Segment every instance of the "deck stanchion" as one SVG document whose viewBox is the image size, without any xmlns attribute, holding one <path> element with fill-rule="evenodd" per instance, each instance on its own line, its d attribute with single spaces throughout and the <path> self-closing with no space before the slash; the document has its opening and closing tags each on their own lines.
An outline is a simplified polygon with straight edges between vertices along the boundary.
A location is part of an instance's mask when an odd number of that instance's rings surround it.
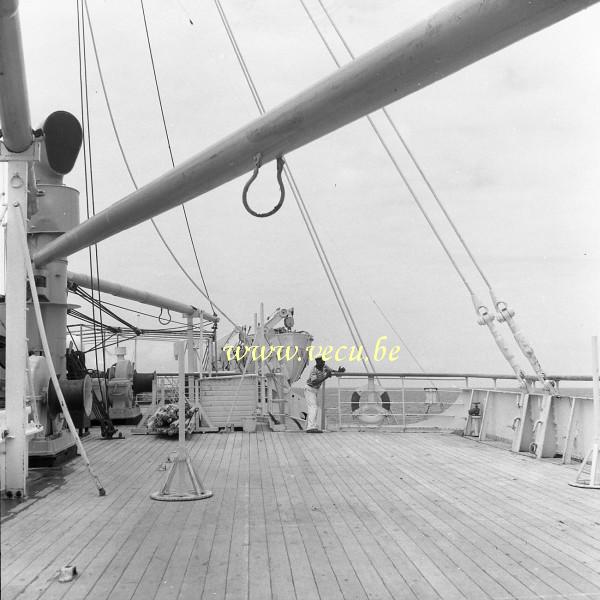
<svg viewBox="0 0 600 600">
<path fill-rule="evenodd" d="M 188 455 L 185 443 L 185 431 L 186 427 L 185 418 L 185 342 L 179 342 L 175 343 L 179 369 L 178 380 L 179 402 L 178 407 L 179 435 L 177 455 L 167 476 L 165 483 L 160 491 L 152 493 L 150 497 L 155 500 L 164 501 L 189 501 L 209 498 L 213 495 L 211 491 L 205 490 L 200 478 L 196 472 Z M 177 489 L 172 489 L 173 481 L 177 473 Z M 185 481 L 189 478 L 189 483 Z"/>
<path fill-rule="evenodd" d="M 320 410 L 321 408 L 320 421 L 320 427 L 321 431 L 325 431 L 326 425 L 326 417 L 325 413 L 326 407 L 326 383 L 327 382 L 323 381 L 321 389 L 321 405 Z"/>
<path fill-rule="evenodd" d="M 341 431 L 342 427 L 341 403 L 341 379 L 339 376 L 337 379 L 337 397 L 338 427 L 338 431 Z"/>
<path fill-rule="evenodd" d="M 405 402 L 406 404 L 405 393 L 405 379 L 403 378 L 401 379 L 402 385 L 402 393 L 401 397 L 402 405 L 402 417 L 403 429 L 405 432 L 406 428 L 406 409 Z"/>
<path fill-rule="evenodd" d="M 599 375 L 598 352 L 598 340 L 597 336 L 592 336 L 592 354 L 593 394 L 593 416 L 594 438 L 591 448 L 585 457 L 577 474 L 575 481 L 569 484 L 574 487 L 593 489 L 600 489 L 600 392 Z M 588 462 L 590 463 L 589 476 L 585 473 Z"/>
</svg>

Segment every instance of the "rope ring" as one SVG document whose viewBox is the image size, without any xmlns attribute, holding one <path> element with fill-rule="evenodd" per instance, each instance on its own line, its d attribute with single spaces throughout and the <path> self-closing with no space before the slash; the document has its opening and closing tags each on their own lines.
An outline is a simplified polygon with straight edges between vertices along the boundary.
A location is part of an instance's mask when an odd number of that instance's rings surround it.
<svg viewBox="0 0 600 600">
<path fill-rule="evenodd" d="M 259 213 L 250 208 L 248 203 L 247 194 L 250 187 L 258 175 L 259 170 L 262 165 L 262 154 L 259 153 L 254 157 L 255 167 L 251 177 L 245 185 L 242 192 L 242 198 L 244 209 L 254 217 L 263 218 L 271 216 L 280 210 L 283 204 L 285 197 L 285 189 L 282 177 L 282 173 L 285 162 L 282 156 L 277 157 L 277 180 L 280 191 L 280 196 L 279 201 L 269 212 Z"/>
</svg>

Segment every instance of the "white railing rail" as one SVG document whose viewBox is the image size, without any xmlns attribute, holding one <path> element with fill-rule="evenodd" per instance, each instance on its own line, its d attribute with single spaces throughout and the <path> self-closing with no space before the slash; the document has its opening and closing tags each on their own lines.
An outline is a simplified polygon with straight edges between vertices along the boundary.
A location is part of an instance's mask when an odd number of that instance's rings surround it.
<svg viewBox="0 0 600 600">
<path fill-rule="evenodd" d="M 590 376 L 549 376 L 557 385 L 557 394 L 549 395 L 541 388 L 529 393 L 516 386 L 515 375 L 442 373 L 345 373 L 334 382 L 328 382 L 321 392 L 328 429 L 353 429 L 380 428 L 404 431 L 454 431 L 479 440 L 504 446 L 514 451 L 532 454 L 537 458 L 559 459 L 564 463 L 582 460 L 592 440 L 593 405 L 591 387 L 588 396 L 579 392 L 561 394 L 560 388 L 592 381 Z"/>
</svg>

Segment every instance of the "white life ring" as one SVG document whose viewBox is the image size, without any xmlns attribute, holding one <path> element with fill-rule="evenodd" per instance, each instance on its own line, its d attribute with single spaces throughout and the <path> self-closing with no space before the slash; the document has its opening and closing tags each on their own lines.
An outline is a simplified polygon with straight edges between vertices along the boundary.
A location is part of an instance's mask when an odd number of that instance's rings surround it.
<svg viewBox="0 0 600 600">
<path fill-rule="evenodd" d="M 391 415 L 391 401 L 387 390 L 377 389 L 373 390 L 379 399 L 380 404 L 373 402 L 363 402 L 361 407 L 361 400 L 363 395 L 368 397 L 368 390 L 360 389 L 353 392 L 351 398 L 351 412 L 353 417 L 357 417 L 361 423 L 371 425 L 378 425 L 382 423 L 385 417 Z"/>
</svg>

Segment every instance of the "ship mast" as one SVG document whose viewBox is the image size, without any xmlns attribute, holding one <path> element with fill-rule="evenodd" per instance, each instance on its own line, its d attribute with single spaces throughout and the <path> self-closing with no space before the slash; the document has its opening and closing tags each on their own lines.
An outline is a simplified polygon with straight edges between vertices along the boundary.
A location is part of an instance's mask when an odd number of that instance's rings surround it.
<svg viewBox="0 0 600 600">
<path fill-rule="evenodd" d="M 20 231 L 17 220 L 24 222 L 27 210 L 28 167 L 35 154 L 31 151 L 33 140 L 25 73 L 17 0 L 3 0 L 0 4 L 0 120 L 2 127 L 3 139 L 0 158 L 7 163 L 5 175 L 6 188 L 5 199 L 7 203 L 6 256 L 6 403 L 7 428 L 6 477 L 7 489 L 24 495 L 26 487 L 27 463 L 27 449 L 25 405 L 25 378 L 27 355 L 26 324 L 26 270 L 19 239 Z"/>
</svg>

